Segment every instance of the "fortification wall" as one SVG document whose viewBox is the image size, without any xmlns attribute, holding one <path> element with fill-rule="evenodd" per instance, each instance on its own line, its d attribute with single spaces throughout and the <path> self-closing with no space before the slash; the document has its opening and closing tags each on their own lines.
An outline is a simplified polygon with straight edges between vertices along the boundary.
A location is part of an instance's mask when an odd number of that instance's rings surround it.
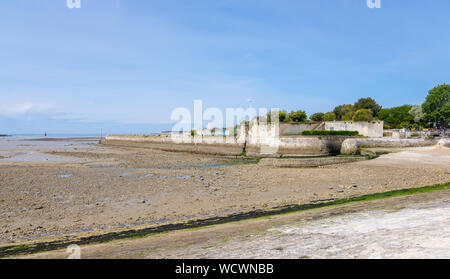
<svg viewBox="0 0 450 279">
<path fill-rule="evenodd" d="M 255 140 L 247 144 L 246 149 L 247 154 L 251 156 L 268 155 L 276 156 L 287 155 L 315 155 L 330 154 L 327 152 L 328 148 L 325 145 L 322 140 L 317 137 L 282 137 L 278 138 L 272 138 L 272 140 L 266 139 L 259 141 Z"/>
<path fill-rule="evenodd" d="M 128 147 L 136 147 L 156 149 L 165 151 L 182 152 L 188 152 L 202 154 L 233 156 L 237 156 L 241 154 L 243 150 L 245 141 L 240 141 L 239 138 L 232 137 L 212 136 L 192 136 L 184 134 L 172 137 L 168 135 L 162 136 L 139 136 L 117 135 L 111 135 L 107 136 L 104 142 L 105 144 Z"/>
<path fill-rule="evenodd" d="M 364 147 L 370 148 L 379 147 L 397 148 L 408 147 L 415 147 L 430 146 L 438 144 L 436 140 L 424 139 L 405 139 L 383 138 L 352 138 L 344 140 L 342 144 L 341 150 L 341 154 L 360 154 L 361 148 Z"/>
<path fill-rule="evenodd" d="M 103 143 L 117 146 L 150 148 L 168 151 L 174 151 L 198 153 L 204 154 L 225 155 L 235 156 L 240 155 L 244 150 L 244 146 L 248 156 L 265 156 L 270 155 L 274 156 L 289 155 L 322 155 L 339 153 L 342 142 L 348 137 L 305 137 L 301 136 L 297 137 L 263 138 L 254 138 L 245 142 L 245 139 L 241 137 L 215 137 L 180 135 L 174 137 L 168 136 L 139 136 L 117 135 L 108 135 Z"/>
<path fill-rule="evenodd" d="M 355 122 L 347 121 L 349 122 L 341 121 L 337 121 L 335 122 L 325 122 L 325 130 L 344 131 L 342 130 L 353 131 L 358 131 L 360 135 L 373 138 L 383 138 L 383 131 L 384 121 L 359 122 Z"/>
<path fill-rule="evenodd" d="M 316 124 L 299 123 L 299 124 L 284 123 L 280 123 L 280 129 L 279 127 L 280 134 L 281 136 L 290 135 L 301 135 L 302 132 L 306 130 L 312 130 L 313 128 Z"/>
<path fill-rule="evenodd" d="M 320 126 L 320 123 L 313 124 L 305 123 L 279 123 L 279 127 L 277 131 L 270 125 L 264 124 L 260 125 L 257 121 L 252 121 L 250 125 L 249 132 L 250 136 L 262 138 L 267 137 L 272 137 L 274 133 L 281 136 L 294 135 L 301 135 L 303 131 L 317 129 L 314 127 Z M 318 128 L 322 130 L 347 131 L 358 131 L 360 135 L 373 138 L 379 138 L 383 137 L 383 131 L 384 122 L 382 121 L 361 122 L 343 121 L 334 121 L 330 122 L 323 122 L 324 125 Z"/>
<path fill-rule="evenodd" d="M 128 135 L 108 135 L 105 140 L 114 141 L 126 141 L 137 142 L 160 143 L 169 143 L 192 144 L 212 144 L 210 145 L 219 144 L 219 145 L 226 144 L 243 144 L 246 140 L 239 137 L 212 136 L 192 136 L 188 134 L 181 134 L 172 136 L 168 135 L 136 135 L 132 136 Z"/>
<path fill-rule="evenodd" d="M 280 137 L 278 149 L 277 153 L 281 155 L 296 155 L 333 154 L 339 154 L 342 143 L 347 137 L 312 137 L 300 136 L 298 137 Z"/>
</svg>

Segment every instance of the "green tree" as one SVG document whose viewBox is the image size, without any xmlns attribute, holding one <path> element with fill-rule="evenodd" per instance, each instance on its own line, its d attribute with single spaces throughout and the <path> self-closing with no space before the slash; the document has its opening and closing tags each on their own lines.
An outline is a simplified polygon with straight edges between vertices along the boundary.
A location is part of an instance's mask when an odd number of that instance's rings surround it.
<svg viewBox="0 0 450 279">
<path fill-rule="evenodd" d="M 441 126 L 447 126 L 450 118 L 450 107 L 449 103 L 450 97 L 450 85 L 444 84 L 435 87 L 429 91 L 425 101 L 422 105 L 425 120 L 432 123 L 434 122 Z"/>
<path fill-rule="evenodd" d="M 405 122 L 401 122 L 397 127 L 398 128 L 409 128 L 411 125 L 411 123 L 407 121 L 403 121 Z"/>
<path fill-rule="evenodd" d="M 280 111 L 279 114 L 279 122 L 286 122 L 287 120 L 287 112 L 283 110 L 284 111 Z"/>
<path fill-rule="evenodd" d="M 382 107 L 378 104 L 377 104 L 375 100 L 369 97 L 367 98 L 360 98 L 356 103 L 355 101 L 354 107 L 355 111 L 362 109 L 367 109 L 373 112 L 373 116 L 377 116 Z"/>
<path fill-rule="evenodd" d="M 288 116 L 290 121 L 295 122 L 303 122 L 307 119 L 307 115 L 305 111 L 299 110 L 297 111 L 291 111 Z"/>
<path fill-rule="evenodd" d="M 281 110 L 283 111 L 279 111 L 279 122 L 286 122 L 288 120 L 287 113 L 285 110 Z M 272 114 L 270 111 L 267 115 L 267 122 L 271 123 L 271 118 Z"/>
<path fill-rule="evenodd" d="M 410 124 L 414 123 L 414 118 L 410 113 L 410 111 L 412 107 L 409 105 L 404 105 L 402 106 L 384 109 L 381 109 L 378 114 L 377 118 L 384 121 L 386 125 L 386 127 L 393 128 L 403 128 L 404 125 L 410 126 Z"/>
<path fill-rule="evenodd" d="M 325 114 L 320 112 L 318 113 L 312 114 L 310 117 L 311 120 L 313 121 L 320 122 L 324 120 L 324 116 Z"/>
<path fill-rule="evenodd" d="M 424 115 L 423 110 L 421 105 L 416 105 L 412 106 L 409 112 L 409 114 L 413 116 L 414 118 L 414 122 L 419 123 L 424 119 Z"/>
<path fill-rule="evenodd" d="M 346 113 L 342 118 L 342 121 L 352 121 L 352 120 L 354 113 L 355 112 L 350 112 Z"/>
<path fill-rule="evenodd" d="M 352 104 L 344 104 L 342 105 L 336 106 L 333 111 L 335 115 L 336 119 L 336 120 L 341 121 L 341 120 L 345 121 L 349 121 L 351 120 L 355 110 Z"/>
<path fill-rule="evenodd" d="M 373 114 L 371 110 L 365 109 L 361 109 L 356 111 L 352 119 L 352 121 L 356 122 L 357 121 L 371 121 L 373 118 Z"/>
<path fill-rule="evenodd" d="M 326 121 L 332 121 L 336 120 L 336 116 L 334 112 L 328 112 L 324 114 L 323 120 Z"/>
</svg>

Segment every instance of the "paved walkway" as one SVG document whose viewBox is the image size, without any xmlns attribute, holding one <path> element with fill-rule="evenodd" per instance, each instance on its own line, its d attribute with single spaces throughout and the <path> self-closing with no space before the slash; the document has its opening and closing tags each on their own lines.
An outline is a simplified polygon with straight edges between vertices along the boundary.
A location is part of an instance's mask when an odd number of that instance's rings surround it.
<svg viewBox="0 0 450 279">
<path fill-rule="evenodd" d="M 221 246 L 201 251 L 186 251 L 190 256 L 212 258 L 328 258 L 450 258 L 450 199 L 440 199 L 432 202 L 415 205 L 399 210 L 380 210 L 356 213 L 330 218 L 278 227 L 269 230 L 265 235 L 233 240 Z"/>
</svg>

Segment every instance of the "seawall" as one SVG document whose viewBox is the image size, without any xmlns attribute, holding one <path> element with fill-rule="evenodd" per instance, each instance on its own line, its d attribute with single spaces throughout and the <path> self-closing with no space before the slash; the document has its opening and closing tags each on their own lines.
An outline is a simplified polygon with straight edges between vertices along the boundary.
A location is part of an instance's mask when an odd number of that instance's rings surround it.
<svg viewBox="0 0 450 279">
<path fill-rule="evenodd" d="M 273 138 L 254 138 L 250 141 L 242 137 L 202 136 L 178 135 L 174 137 L 167 135 L 136 136 L 124 135 L 108 135 L 102 144 L 107 144 L 126 147 L 136 147 L 156 149 L 166 151 L 229 156 L 237 156 L 242 155 L 244 151 L 249 156 L 257 157 L 264 156 L 272 157 L 289 156 L 300 156 L 323 155 L 344 154 L 353 155 L 361 153 L 361 148 L 371 148 L 380 147 L 393 148 L 416 147 L 432 146 L 436 145 L 444 147 L 450 147 L 450 139 L 404 139 L 382 138 L 366 138 L 330 136 L 296 136 Z"/>
<path fill-rule="evenodd" d="M 201 136 L 179 135 L 172 137 L 168 135 L 135 136 L 123 135 L 108 135 L 102 143 L 117 146 L 151 148 L 165 151 L 186 152 L 204 154 L 234 156 L 238 156 L 245 152 L 249 156 L 272 156 L 277 157 L 285 155 L 291 156 L 300 155 L 320 155 L 339 154 L 342 143 L 348 137 L 305 137 L 301 136 L 295 137 L 282 137 L 275 139 L 254 139 L 251 141 L 247 141 L 242 137 Z"/>
<path fill-rule="evenodd" d="M 201 154 L 221 155 L 228 156 L 238 156 L 242 154 L 244 147 L 244 142 L 239 142 L 237 138 L 231 137 L 197 136 L 177 136 L 175 141 L 171 136 L 163 135 L 140 136 L 118 135 L 108 135 L 102 143 L 118 146 L 148 148 L 166 151 L 179 152 L 185 152 Z"/>
<path fill-rule="evenodd" d="M 343 143 L 341 149 L 341 154 L 360 154 L 362 148 L 369 148 L 382 147 L 393 148 L 416 147 L 421 147 L 437 145 L 438 141 L 433 139 L 404 139 L 382 138 L 353 138 L 351 139 L 346 139 Z"/>
</svg>

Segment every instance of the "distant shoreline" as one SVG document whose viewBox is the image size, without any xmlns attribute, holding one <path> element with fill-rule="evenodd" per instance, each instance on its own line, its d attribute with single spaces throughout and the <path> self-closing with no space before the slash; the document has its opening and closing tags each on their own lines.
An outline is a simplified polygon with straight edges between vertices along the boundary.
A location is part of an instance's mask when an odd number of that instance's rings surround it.
<svg viewBox="0 0 450 279">
<path fill-rule="evenodd" d="M 48 137 L 50 138 L 31 138 L 28 140 L 35 141 L 88 141 L 99 140 L 100 137 L 76 137 L 58 138 L 52 138 Z"/>
<path fill-rule="evenodd" d="M 79 134 L 81 135 L 74 134 L 70 134 L 64 135 L 62 134 L 58 135 L 58 134 L 46 136 L 38 134 L 18 134 L 6 135 L 0 134 L 0 137 L 5 137 L 12 138 L 20 140 L 72 140 L 76 139 L 78 140 L 91 139 L 89 140 L 96 139 L 100 139 L 100 135 L 87 135 Z"/>
</svg>

